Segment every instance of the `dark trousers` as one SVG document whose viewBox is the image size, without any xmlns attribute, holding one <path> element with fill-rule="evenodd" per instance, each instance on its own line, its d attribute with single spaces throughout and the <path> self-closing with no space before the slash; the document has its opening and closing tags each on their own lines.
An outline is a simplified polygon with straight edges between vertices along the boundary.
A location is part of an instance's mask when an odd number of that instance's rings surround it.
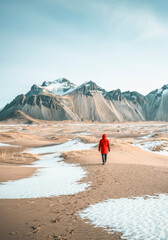
<svg viewBox="0 0 168 240">
<path fill-rule="evenodd" d="M 102 154 L 102 162 L 105 163 L 106 163 L 107 159 L 107 154 Z"/>
</svg>

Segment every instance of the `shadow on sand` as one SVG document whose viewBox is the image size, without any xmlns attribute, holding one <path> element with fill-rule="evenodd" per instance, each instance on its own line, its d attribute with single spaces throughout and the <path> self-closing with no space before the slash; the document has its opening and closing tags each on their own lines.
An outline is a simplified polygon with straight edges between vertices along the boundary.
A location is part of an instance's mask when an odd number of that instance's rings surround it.
<svg viewBox="0 0 168 240">
<path fill-rule="evenodd" d="M 82 167 L 89 166 L 97 166 L 102 165 L 102 162 L 98 163 L 92 163 L 88 164 L 90 163 L 86 164 L 82 164 L 80 163 L 81 168 Z M 105 166 L 107 164 L 106 162 Z"/>
</svg>

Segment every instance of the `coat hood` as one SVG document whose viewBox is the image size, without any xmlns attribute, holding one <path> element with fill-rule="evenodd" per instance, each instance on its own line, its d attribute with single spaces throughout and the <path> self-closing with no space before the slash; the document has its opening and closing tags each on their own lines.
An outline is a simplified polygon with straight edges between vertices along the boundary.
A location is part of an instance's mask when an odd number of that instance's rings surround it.
<svg viewBox="0 0 168 240">
<path fill-rule="evenodd" d="M 102 137 L 102 139 L 106 139 L 106 134 L 103 134 Z"/>
</svg>

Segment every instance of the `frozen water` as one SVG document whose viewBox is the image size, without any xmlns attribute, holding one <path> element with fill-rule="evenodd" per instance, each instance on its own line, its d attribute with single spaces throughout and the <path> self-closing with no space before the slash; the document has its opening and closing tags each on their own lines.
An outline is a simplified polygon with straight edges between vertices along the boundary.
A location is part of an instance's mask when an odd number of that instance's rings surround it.
<svg viewBox="0 0 168 240">
<path fill-rule="evenodd" d="M 158 197 L 148 196 L 146 200 L 142 197 L 138 197 L 134 199 L 123 198 L 119 199 L 110 199 L 106 201 L 93 205 L 82 211 L 78 214 L 84 219 L 88 219 L 97 227 L 101 227 L 111 232 L 122 232 L 122 239 L 135 240 L 168 240 L 168 195 L 160 194 Z"/>
<path fill-rule="evenodd" d="M 76 139 L 65 143 L 53 146 L 44 147 L 32 149 L 29 151 L 34 154 L 49 153 L 53 154 L 42 155 L 39 160 L 26 167 L 35 167 L 39 168 L 34 175 L 30 177 L 14 181 L 5 182 L 0 185 L 0 199 L 10 199 L 31 198 L 35 198 L 57 196 L 61 195 L 74 194 L 85 190 L 90 185 L 86 183 L 78 183 L 82 178 L 86 176 L 87 172 L 82 168 L 76 164 L 68 164 L 62 161 L 61 160 L 60 155 L 61 151 L 82 150 L 86 150 L 90 149 L 96 145 L 94 144 L 86 144 Z"/>
</svg>

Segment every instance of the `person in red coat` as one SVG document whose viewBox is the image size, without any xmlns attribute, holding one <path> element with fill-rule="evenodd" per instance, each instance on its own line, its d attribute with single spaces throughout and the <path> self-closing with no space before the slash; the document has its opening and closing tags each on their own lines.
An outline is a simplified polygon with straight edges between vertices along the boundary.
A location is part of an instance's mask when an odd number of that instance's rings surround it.
<svg viewBox="0 0 168 240">
<path fill-rule="evenodd" d="M 99 142 L 98 150 L 100 151 L 101 149 L 102 159 L 103 164 L 102 162 L 103 166 L 106 162 L 107 160 L 107 153 L 110 152 L 110 146 L 109 141 L 106 137 L 106 134 L 104 134 L 103 133 L 102 138 Z"/>
</svg>

